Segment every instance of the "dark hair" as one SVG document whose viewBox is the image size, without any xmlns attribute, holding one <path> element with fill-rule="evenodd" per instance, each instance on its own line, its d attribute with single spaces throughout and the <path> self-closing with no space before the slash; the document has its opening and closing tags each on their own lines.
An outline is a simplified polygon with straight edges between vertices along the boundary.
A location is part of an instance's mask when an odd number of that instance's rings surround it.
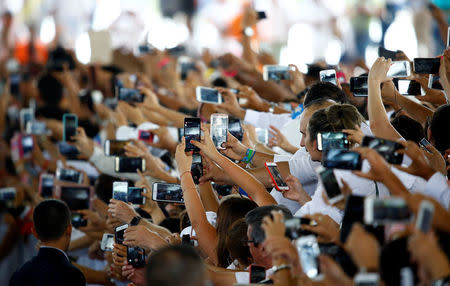
<svg viewBox="0 0 450 286">
<path fill-rule="evenodd" d="M 234 222 L 230 227 L 227 233 L 226 242 L 226 247 L 229 253 L 231 258 L 234 261 L 236 258 L 238 260 L 241 266 L 246 267 L 251 264 L 251 255 L 250 250 L 247 243 L 242 242 L 247 240 L 247 231 L 248 227 L 246 223 L 244 217 Z"/>
<path fill-rule="evenodd" d="M 397 131 L 404 139 L 413 141 L 417 143 L 419 143 L 422 138 L 424 138 L 425 133 L 424 132 L 422 125 L 417 121 L 408 116 L 402 115 L 400 115 L 395 117 L 395 118 L 390 121 L 393 126 Z"/>
<path fill-rule="evenodd" d="M 349 104 L 335 104 L 337 105 L 332 105 L 324 109 L 320 109 L 315 112 L 312 116 L 309 122 L 308 127 L 309 132 L 310 140 L 314 140 L 319 132 L 337 132 L 343 129 L 354 129 L 356 125 L 360 126 L 364 119 L 362 116 L 354 106 Z"/>
<path fill-rule="evenodd" d="M 217 252 L 218 266 L 223 267 L 227 267 L 232 262 L 226 247 L 226 239 L 229 228 L 235 221 L 241 218 L 244 218 L 247 213 L 252 210 L 258 207 L 256 203 L 246 198 L 235 197 L 231 197 L 226 199 L 220 204 L 217 212 L 216 226 L 216 231 L 218 239 L 217 244 Z"/>
<path fill-rule="evenodd" d="M 320 99 L 330 99 L 335 101 L 338 103 L 348 103 L 347 94 L 335 85 L 331 83 L 327 82 L 317 82 L 311 86 L 305 96 L 304 103 L 304 107 L 306 108 L 314 101 Z"/>
<path fill-rule="evenodd" d="M 159 223 L 159 226 L 163 227 L 167 229 L 172 233 L 180 233 L 180 220 L 179 218 L 167 217 Z"/>
<path fill-rule="evenodd" d="M 45 73 L 38 81 L 38 86 L 40 98 L 48 105 L 52 105 L 55 106 L 59 105 L 60 102 L 63 96 L 63 87 L 59 81 L 48 73 Z"/>
<path fill-rule="evenodd" d="M 146 268 L 146 285 L 153 286 L 180 286 L 178 285 L 192 286 L 203 285 L 205 277 L 205 270 L 202 259 L 200 257 L 192 247 L 181 245 L 173 245 L 157 250 L 154 254 L 150 256 Z"/>
<path fill-rule="evenodd" d="M 448 125 L 450 121 L 450 104 L 446 104 L 439 107 L 434 113 L 431 120 L 429 128 L 430 128 L 436 149 L 443 154 L 444 154 L 446 150 L 450 148 L 450 136 L 448 136 Z"/>
<path fill-rule="evenodd" d="M 380 276 L 387 286 L 400 285 L 401 283 L 401 269 L 405 267 L 410 267 L 413 273 L 417 273 L 417 266 L 411 263 L 411 257 L 408 251 L 408 238 L 404 237 L 390 242 L 383 247 L 380 254 L 380 259 L 379 263 L 380 267 Z M 415 282 L 419 282 L 418 281 L 417 277 L 414 278 Z M 412 284 L 416 286 L 416 283 Z"/>
<path fill-rule="evenodd" d="M 44 242 L 52 241 L 57 240 L 64 234 L 67 228 L 71 223 L 71 216 L 70 211 L 68 207 L 65 202 L 58 200 L 53 199 L 49 199 L 41 202 L 35 207 L 33 214 L 33 220 L 35 229 L 39 239 Z"/>
<path fill-rule="evenodd" d="M 268 206 L 262 206 L 255 209 L 247 213 L 245 217 L 247 225 L 252 228 L 251 235 L 250 239 L 254 241 L 254 245 L 256 246 L 260 243 L 264 242 L 265 238 L 265 233 L 261 226 L 263 218 L 267 216 L 271 215 L 271 211 L 275 210 L 276 211 L 282 211 L 285 219 L 292 218 L 291 212 L 285 206 L 281 205 L 270 205 Z"/>
</svg>

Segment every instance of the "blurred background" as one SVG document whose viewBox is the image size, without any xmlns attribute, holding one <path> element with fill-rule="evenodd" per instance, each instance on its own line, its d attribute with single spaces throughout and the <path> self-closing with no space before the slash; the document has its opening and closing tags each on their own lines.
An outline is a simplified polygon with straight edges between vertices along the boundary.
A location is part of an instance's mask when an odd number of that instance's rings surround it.
<svg viewBox="0 0 450 286">
<path fill-rule="evenodd" d="M 183 44 L 192 55 L 200 55 L 205 48 L 215 55 L 230 52 L 238 56 L 243 52 L 239 41 L 242 34 L 242 15 L 246 6 L 252 5 L 256 11 L 264 11 L 267 17 L 256 25 L 252 45 L 255 50 L 269 52 L 282 64 L 295 63 L 302 69 L 306 64 L 323 60 L 332 65 L 361 58 L 369 66 L 376 59 L 378 45 L 393 50 L 402 50 L 409 58 L 437 56 L 445 47 L 439 28 L 439 22 L 448 24 L 450 13 L 450 0 L 404 0 L 258 0 L 252 1 L 234 0 L 1 0 L 0 5 L 2 19 L 0 26 L 2 40 L 0 44 L 0 60 L 4 60 L 11 48 L 17 61 L 22 64 L 30 60 L 30 47 L 33 48 L 35 61 L 46 62 L 47 52 L 58 45 L 74 50 L 77 58 L 81 63 L 101 62 L 108 63 L 114 50 L 119 50 L 123 53 L 135 53 L 138 45 L 147 43 L 158 49 L 169 49 Z"/>
</svg>

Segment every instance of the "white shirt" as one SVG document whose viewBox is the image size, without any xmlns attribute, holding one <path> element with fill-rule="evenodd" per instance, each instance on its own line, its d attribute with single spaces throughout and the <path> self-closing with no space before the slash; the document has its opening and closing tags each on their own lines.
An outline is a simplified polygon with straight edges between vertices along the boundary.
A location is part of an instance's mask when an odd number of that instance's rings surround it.
<svg viewBox="0 0 450 286">
<path fill-rule="evenodd" d="M 319 162 L 312 161 L 310 155 L 305 148 L 301 148 L 289 159 L 289 165 L 290 173 L 298 179 L 301 183 L 305 191 L 311 196 L 313 195 L 317 187 L 318 178 L 315 169 L 322 164 Z M 275 154 L 275 162 L 277 158 Z"/>
<path fill-rule="evenodd" d="M 136 128 L 124 125 L 121 126 L 117 128 L 116 133 L 116 140 L 129 140 L 138 139 L 138 136 L 139 130 L 147 130 L 156 129 L 160 127 L 150 122 L 145 122 L 141 124 Z"/>
<path fill-rule="evenodd" d="M 450 204 L 450 187 L 447 182 L 447 180 L 445 176 L 439 172 L 436 172 L 426 183 L 425 187 L 424 194 L 429 196 L 435 199 L 447 210 L 449 210 Z"/>
</svg>

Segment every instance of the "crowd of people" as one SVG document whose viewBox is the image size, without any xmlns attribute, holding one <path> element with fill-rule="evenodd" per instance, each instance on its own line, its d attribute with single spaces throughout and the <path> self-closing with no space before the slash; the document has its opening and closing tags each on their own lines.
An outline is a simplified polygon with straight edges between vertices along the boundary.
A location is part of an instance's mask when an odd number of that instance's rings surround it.
<svg viewBox="0 0 450 286">
<path fill-rule="evenodd" d="M 44 65 L 36 60 L 36 50 L 30 48 L 28 64 L 18 64 L 11 49 L 1 62 L 0 131 L 0 285 L 246 285 L 253 283 L 285 285 L 450 285 L 450 135 L 450 49 L 447 37 L 441 37 L 447 48 L 433 59 L 411 59 L 402 51 L 380 50 L 380 56 L 369 69 L 359 60 L 332 66 L 319 62 L 308 65 L 308 72 L 300 72 L 296 65 L 280 66 L 272 55 L 252 50 L 253 28 L 258 20 L 258 13 L 248 7 L 242 20 L 242 57 L 231 54 L 215 55 L 207 50 L 197 57 L 189 54 L 182 46 L 166 51 L 147 45 L 139 45 L 140 56 L 115 50 L 113 65 L 80 64 L 72 50 L 57 46 L 50 50 Z M 401 63 L 404 69 L 391 71 Z"/>
</svg>

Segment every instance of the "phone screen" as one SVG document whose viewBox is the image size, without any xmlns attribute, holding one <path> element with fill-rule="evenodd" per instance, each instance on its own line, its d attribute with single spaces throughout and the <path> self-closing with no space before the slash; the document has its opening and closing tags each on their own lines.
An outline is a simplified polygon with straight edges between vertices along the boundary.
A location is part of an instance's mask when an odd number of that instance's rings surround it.
<svg viewBox="0 0 450 286">
<path fill-rule="evenodd" d="M 118 100 L 122 101 L 131 102 L 142 102 L 144 101 L 144 97 L 143 94 L 141 94 L 139 90 L 135 89 L 126 88 L 122 87 L 116 87 L 116 91 L 118 94 Z"/>
<path fill-rule="evenodd" d="M 221 145 L 227 141 L 228 117 L 228 116 L 224 114 L 213 114 L 211 117 L 211 137 L 214 144 L 218 149 L 225 149 Z"/>
<path fill-rule="evenodd" d="M 332 83 L 336 85 L 337 84 L 336 77 L 336 71 L 334 70 L 323 70 L 321 71 L 320 72 L 320 81 L 324 82 L 328 82 Z"/>
<path fill-rule="evenodd" d="M 200 118 L 185 118 L 184 125 L 184 133 L 186 145 L 185 150 L 186 152 L 191 151 L 199 151 L 199 149 L 195 146 L 190 143 L 191 139 L 193 141 L 200 141 Z"/>
<path fill-rule="evenodd" d="M 334 174 L 333 169 L 326 169 L 321 172 L 320 173 L 321 179 L 328 197 L 330 199 L 331 199 L 337 196 L 341 195 L 341 191 Z"/>
<path fill-rule="evenodd" d="M 109 144 L 109 156 L 124 156 L 125 152 L 124 147 L 131 141 L 113 140 L 108 140 Z M 107 153 L 108 153 L 108 152 L 104 152 Z"/>
<path fill-rule="evenodd" d="M 267 70 L 268 71 L 264 74 L 265 76 L 264 80 L 271 80 L 275 81 L 286 80 L 290 79 L 289 67 L 287 66 L 264 66 Z"/>
<path fill-rule="evenodd" d="M 264 267 L 252 264 L 250 267 L 250 283 L 258 283 L 265 279 L 266 277 L 266 272 Z"/>
<path fill-rule="evenodd" d="M 349 136 L 345 133 L 341 132 L 325 132 L 323 133 L 319 133 L 321 137 L 320 143 L 321 142 L 322 143 L 319 150 L 341 149 L 348 149 L 349 147 L 349 142 L 347 138 Z"/>
<path fill-rule="evenodd" d="M 255 128 L 255 131 L 257 136 L 257 140 L 262 143 L 265 144 L 269 143 L 268 142 L 268 138 L 269 134 L 268 129 L 260 128 Z"/>
<path fill-rule="evenodd" d="M 71 215 L 71 222 L 73 227 L 77 228 L 87 226 L 87 220 L 83 218 L 84 217 L 80 214 L 75 212 L 72 212 Z"/>
<path fill-rule="evenodd" d="M 283 179 L 281 175 L 277 166 L 268 166 L 268 168 L 274 179 L 276 183 L 279 187 L 287 187 L 287 185 Z"/>
<path fill-rule="evenodd" d="M 342 149 L 332 149 L 330 150 L 325 150 L 323 153 L 323 166 L 327 168 L 347 169 L 352 170 L 360 170 L 362 165 L 361 158 L 360 154 L 356 152 Z"/>
<path fill-rule="evenodd" d="M 80 153 L 76 147 L 75 146 L 70 144 L 65 141 L 61 141 L 59 142 L 58 143 L 58 150 L 60 154 L 70 159 L 76 158 Z"/>
<path fill-rule="evenodd" d="M 418 96 L 425 95 L 425 92 L 418 81 L 408 80 L 399 79 L 397 82 L 397 88 L 400 94 L 405 95 L 409 95 Z"/>
<path fill-rule="evenodd" d="M 403 146 L 399 143 L 384 139 L 367 136 L 365 136 L 362 142 L 362 146 L 365 146 L 375 150 L 381 155 L 383 156 L 386 161 L 392 164 L 401 164 L 403 160 L 403 154 L 398 153 L 397 150 L 403 149 Z"/>
<path fill-rule="evenodd" d="M 101 249 L 105 251 L 112 251 L 114 246 L 114 235 L 106 233 L 103 236 L 101 245 Z"/>
<path fill-rule="evenodd" d="M 140 130 L 139 133 L 138 139 L 141 140 L 151 143 L 153 143 L 155 135 L 149 130 Z"/>
<path fill-rule="evenodd" d="M 190 62 L 181 62 L 180 65 L 180 72 L 181 80 L 186 80 L 186 79 L 188 75 L 189 71 L 193 71 L 197 70 L 195 64 L 196 63 Z"/>
<path fill-rule="evenodd" d="M 221 96 L 218 90 L 216 89 L 205 88 L 201 88 L 200 92 L 201 100 L 202 102 L 217 103 L 223 102 L 219 97 Z"/>
<path fill-rule="evenodd" d="M 202 159 L 201 155 L 193 154 L 192 156 L 192 160 L 191 171 L 192 177 L 195 184 L 199 184 L 199 180 L 203 175 L 203 170 Z"/>
<path fill-rule="evenodd" d="M 89 209 L 90 189 L 89 187 L 63 187 L 65 186 L 61 187 L 61 200 L 65 201 L 70 209 L 73 210 L 80 210 Z"/>
<path fill-rule="evenodd" d="M 144 193 L 144 188 L 134 187 L 128 187 L 127 197 L 127 201 L 133 204 L 138 205 L 143 205 L 144 203 L 144 197 L 142 194 L 143 191 Z"/>
<path fill-rule="evenodd" d="M 374 223 L 380 224 L 394 222 L 406 222 L 410 221 L 411 217 L 410 212 L 406 203 L 403 199 L 397 198 L 390 198 L 386 199 L 375 199 L 373 206 L 373 217 Z"/>
<path fill-rule="evenodd" d="M 71 137 L 76 135 L 76 130 L 78 126 L 77 118 L 76 115 L 70 114 L 64 114 L 63 118 L 64 130 L 63 138 L 64 137 L 63 141 L 73 141 L 71 138 Z"/>
<path fill-rule="evenodd" d="M 129 247 L 128 245 L 127 250 L 127 259 L 128 263 L 137 268 L 142 267 L 145 265 L 145 250 L 139 247 Z"/>
<path fill-rule="evenodd" d="M 182 191 L 181 186 L 177 184 L 159 183 L 154 183 L 154 185 L 157 184 L 157 188 L 156 194 L 153 195 L 154 199 L 154 200 L 159 201 L 171 202 L 184 203 L 183 195 Z M 155 187 L 152 189 L 155 190 Z"/>
<path fill-rule="evenodd" d="M 113 198 L 114 199 L 126 202 L 129 200 L 127 200 L 128 188 L 128 183 L 126 182 L 113 182 L 113 192 L 112 196 Z"/>
<path fill-rule="evenodd" d="M 240 119 L 234 118 L 229 118 L 228 121 L 228 130 L 230 133 L 231 134 L 240 141 L 242 141 L 243 135 L 243 130 L 242 128 Z"/>
<path fill-rule="evenodd" d="M 300 260 L 303 272 L 311 279 L 317 278 L 320 274 L 320 270 L 319 266 L 318 257 L 320 254 L 320 250 L 316 240 L 315 236 L 304 236 L 297 240 L 296 239 L 296 244 L 298 252 L 299 252 Z"/>
<path fill-rule="evenodd" d="M 42 176 L 41 187 L 41 196 L 44 198 L 48 198 L 53 196 L 54 182 L 54 177 L 52 176 Z"/>
<path fill-rule="evenodd" d="M 440 76 L 436 75 L 431 75 L 430 74 L 429 79 L 428 87 L 434 89 L 443 90 L 443 88 L 440 82 Z"/>
<path fill-rule="evenodd" d="M 395 51 L 388 50 L 380 46 L 378 48 L 378 55 L 379 57 L 383 57 L 387 59 L 392 59 L 393 61 L 396 60 L 397 56 L 395 55 L 399 52 Z"/>
<path fill-rule="evenodd" d="M 0 189 L 0 201 L 3 202 L 10 202 L 15 200 L 16 194 L 16 189 L 12 187 L 6 187 L 8 188 L 4 188 Z"/>
<path fill-rule="evenodd" d="M 387 77 L 393 77 L 391 78 L 402 77 L 406 77 L 410 76 L 410 63 L 407 61 L 394 61 L 389 69 L 387 73 Z"/>
<path fill-rule="evenodd" d="M 34 120 L 32 120 L 28 122 L 26 126 L 27 133 L 33 134 L 36 135 L 43 135 L 47 133 L 46 126 L 46 124 L 47 123 Z"/>
<path fill-rule="evenodd" d="M 143 165 L 143 159 L 139 157 L 119 157 L 118 160 L 118 168 L 115 169 L 119 171 L 120 172 L 127 172 L 134 173 L 137 171 L 135 170 L 145 171 L 145 167 Z M 117 164 L 117 159 L 116 162 Z"/>
<path fill-rule="evenodd" d="M 368 78 L 366 77 L 351 77 L 350 80 L 350 90 L 354 95 L 355 96 L 367 96 L 368 94 Z"/>
<path fill-rule="evenodd" d="M 26 157 L 26 155 L 31 153 L 33 149 L 33 137 L 29 135 L 23 135 L 21 141 L 22 139 L 22 147 L 23 153 Z"/>
<path fill-rule="evenodd" d="M 128 224 L 124 224 L 124 225 L 119 226 L 115 228 L 115 237 L 116 243 L 121 244 L 123 244 L 124 238 L 124 233 L 127 228 L 128 228 Z"/>
<path fill-rule="evenodd" d="M 415 58 L 414 61 L 414 69 L 415 73 L 422 74 L 439 74 L 440 62 L 440 58 Z"/>
<path fill-rule="evenodd" d="M 75 170 L 71 169 L 59 169 L 59 173 L 57 170 L 57 179 L 61 181 L 66 181 L 71 182 L 78 183 L 81 181 L 80 178 L 82 175 L 81 173 Z"/>
</svg>

